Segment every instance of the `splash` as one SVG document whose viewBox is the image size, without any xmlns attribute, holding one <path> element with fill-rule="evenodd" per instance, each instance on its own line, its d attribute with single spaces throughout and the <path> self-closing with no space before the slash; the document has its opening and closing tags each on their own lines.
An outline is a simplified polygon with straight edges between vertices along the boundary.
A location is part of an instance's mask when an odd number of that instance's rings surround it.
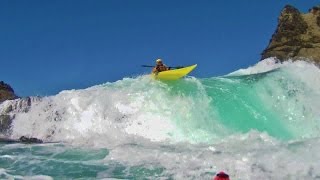
<svg viewBox="0 0 320 180">
<path fill-rule="evenodd" d="M 8 101 L 1 105 L 3 107 L 14 106 L 15 110 L 10 113 L 15 116 L 11 126 L 11 137 L 18 137 L 24 135 L 34 136 L 38 138 L 59 141 L 87 140 L 99 136 L 110 144 L 133 138 L 144 138 L 153 141 L 160 141 L 202 143 L 210 143 L 237 133 L 246 133 L 253 129 L 261 132 L 265 132 L 274 137 L 287 140 L 309 137 L 317 137 L 319 133 L 319 113 L 318 108 L 320 104 L 320 71 L 316 66 L 303 62 L 299 62 L 280 64 L 274 63 L 271 58 L 245 70 L 240 70 L 226 76 L 203 79 L 198 79 L 191 77 L 175 82 L 167 82 L 155 81 L 146 76 L 134 78 L 128 78 L 112 83 L 108 83 L 81 90 L 64 91 L 54 96 L 39 98 L 29 101 L 24 107 L 21 100 Z M 260 70 L 267 68 L 267 72 Z"/>
<path fill-rule="evenodd" d="M 94 177 L 103 178 L 109 177 L 132 178 L 162 177 L 177 178 L 210 178 L 217 171 L 222 169 L 228 171 L 231 176 L 237 179 L 266 179 L 288 179 L 296 177 L 305 178 L 314 178 L 318 176 L 319 164 L 311 160 L 319 149 L 320 91 L 320 73 L 319 68 L 312 64 L 301 61 L 277 63 L 271 58 L 263 61 L 254 66 L 231 73 L 225 76 L 200 79 L 189 77 L 179 81 L 171 82 L 154 81 L 149 76 L 142 76 L 135 78 L 126 78 L 113 83 L 107 83 L 80 90 L 63 91 L 54 96 L 7 101 L 0 105 L 0 114 L 9 118 L 10 124 L 3 133 L 12 138 L 17 138 L 21 136 L 30 136 L 49 141 L 62 142 L 78 146 L 90 148 L 105 148 L 109 151 L 98 162 L 108 166 L 99 166 L 102 170 Z M 281 174 L 274 174 L 280 167 L 284 168 Z M 114 172 L 106 169 L 111 167 L 120 171 Z M 149 173 L 142 175 L 137 175 L 141 171 Z M 124 169 L 119 176 L 112 176 Z M 292 171 L 299 172 L 295 175 Z M 304 148 L 308 146 L 310 151 Z"/>
</svg>

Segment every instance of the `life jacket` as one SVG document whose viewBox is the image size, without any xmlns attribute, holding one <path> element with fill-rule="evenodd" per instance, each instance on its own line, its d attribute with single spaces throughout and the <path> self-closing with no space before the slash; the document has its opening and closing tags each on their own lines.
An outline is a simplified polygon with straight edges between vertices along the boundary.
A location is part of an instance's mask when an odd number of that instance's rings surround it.
<svg viewBox="0 0 320 180">
<path fill-rule="evenodd" d="M 157 65 L 156 68 L 157 71 L 159 72 L 168 70 L 166 66 L 163 64 L 159 65 Z"/>
</svg>

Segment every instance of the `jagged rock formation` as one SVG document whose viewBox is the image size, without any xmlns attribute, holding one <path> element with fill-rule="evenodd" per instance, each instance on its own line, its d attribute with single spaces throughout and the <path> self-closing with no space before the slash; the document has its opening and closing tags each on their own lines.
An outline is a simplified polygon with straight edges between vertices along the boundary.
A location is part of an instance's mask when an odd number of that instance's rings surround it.
<svg viewBox="0 0 320 180">
<path fill-rule="evenodd" d="M 10 101 L 6 101 L 0 104 L 0 135 L 6 135 L 10 134 L 10 129 L 12 121 L 15 117 L 15 114 L 19 112 L 23 112 L 25 113 L 29 111 L 31 107 L 32 104 L 41 101 L 41 98 L 39 97 L 28 97 L 26 98 L 17 99 Z"/>
<path fill-rule="evenodd" d="M 2 81 L 0 81 L 0 103 L 6 100 L 11 100 L 17 98 L 17 97 L 14 92 L 14 90 L 10 87 L 11 86 L 7 84 Z"/>
<path fill-rule="evenodd" d="M 262 59 L 270 57 L 275 57 L 282 61 L 289 59 L 303 59 L 307 58 L 319 64 L 320 64 L 320 6 L 316 6 L 309 10 L 309 13 L 302 14 L 295 8 L 287 4 L 282 11 L 278 20 L 278 24 L 277 28 L 270 41 L 268 46 L 262 53 Z"/>
</svg>

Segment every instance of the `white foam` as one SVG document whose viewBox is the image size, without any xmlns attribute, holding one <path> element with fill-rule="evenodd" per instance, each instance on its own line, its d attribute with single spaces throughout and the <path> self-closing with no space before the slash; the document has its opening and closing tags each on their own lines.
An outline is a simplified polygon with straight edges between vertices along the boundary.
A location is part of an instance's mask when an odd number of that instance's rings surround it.
<svg viewBox="0 0 320 180">
<path fill-rule="evenodd" d="M 0 168 L 0 177 L 4 179 L 13 179 L 34 180 L 53 180 L 53 178 L 49 176 L 43 175 L 27 176 L 13 175 L 5 169 Z"/>
<path fill-rule="evenodd" d="M 258 62 L 258 63 L 254 65 L 244 69 L 240 69 L 228 74 L 228 76 L 241 75 L 245 75 L 261 73 L 270 71 L 278 68 L 284 65 L 280 63 L 277 62 L 279 61 L 275 58 L 271 57 Z"/>
<path fill-rule="evenodd" d="M 255 131 L 248 132 L 250 133 L 230 137 L 223 142 L 212 145 L 201 145 L 179 144 L 172 145 L 156 144 L 140 144 L 140 146 L 119 146 L 111 150 L 109 155 L 105 159 L 106 163 L 113 161 L 120 163 L 127 167 L 141 166 L 151 168 L 162 167 L 166 168 L 162 175 L 172 175 L 174 179 L 209 179 L 213 178 L 214 174 L 222 170 L 228 173 L 232 179 L 246 180 L 263 179 L 313 179 L 320 175 L 320 163 L 315 159 L 319 159 L 320 142 L 319 138 L 306 141 L 300 141 L 288 143 L 283 143 L 278 141 L 264 133 L 260 133 Z"/>
<path fill-rule="evenodd" d="M 133 139 L 144 138 L 153 141 L 187 142 L 191 143 L 208 142 L 219 139 L 229 131 L 220 123 L 216 111 L 209 106 L 212 100 L 207 94 L 207 90 L 200 80 L 191 77 L 180 82 L 194 90 L 182 92 L 178 89 L 172 91 L 173 86 L 158 81 L 154 81 L 147 76 L 141 76 L 134 79 L 128 78 L 112 83 L 108 83 L 81 90 L 63 91 L 57 95 L 53 96 L 22 101 L 18 100 L 4 102 L 0 106 L 1 114 L 9 105 L 14 107 L 10 115 L 15 116 L 12 126 L 12 138 L 18 138 L 22 136 L 31 136 L 50 141 L 55 141 L 87 143 L 93 138 L 98 142 L 103 140 L 105 144 L 116 145 L 129 142 Z M 318 109 L 320 104 L 317 100 L 320 96 L 320 71 L 315 65 L 301 61 L 278 63 L 272 57 L 244 70 L 240 70 L 231 74 L 249 74 L 267 71 L 277 68 L 283 73 L 274 74 L 272 78 L 262 79 L 261 87 L 257 86 L 256 92 L 261 92 L 259 96 L 266 104 L 279 106 L 279 111 L 286 110 L 289 100 L 292 105 L 298 104 L 286 113 L 286 117 L 291 113 L 301 113 L 297 115 L 293 114 L 291 118 L 303 118 L 303 116 L 312 115 L 308 120 L 317 121 L 320 116 Z M 300 82 L 304 84 L 299 91 L 306 91 L 297 95 L 304 96 L 285 100 L 284 96 L 290 89 L 295 90 L 298 86 L 294 85 L 290 88 L 286 89 L 274 83 L 281 80 L 281 78 L 290 79 L 295 82 Z M 270 96 L 265 85 L 270 85 L 273 96 Z M 292 122 L 291 130 L 298 132 L 296 124 Z M 237 81 L 233 79 L 221 78 L 232 82 Z M 318 128 L 314 125 L 319 123 L 315 122 L 309 125 Z M 214 127 L 212 132 L 206 127 Z M 294 101 L 303 101 L 303 103 L 294 103 Z M 306 109 L 311 113 L 303 113 Z"/>
<path fill-rule="evenodd" d="M 136 79 L 131 79 L 127 78 L 112 84 L 106 84 L 82 90 L 63 91 L 55 96 L 45 97 L 32 103 L 31 107 L 27 113 L 17 111 L 13 111 L 15 118 L 12 124 L 12 138 L 18 138 L 21 136 L 30 136 L 35 137 L 49 141 L 80 142 L 87 143 L 90 139 L 99 137 L 96 142 L 103 141 L 111 146 L 127 142 L 132 138 L 144 138 L 153 141 L 182 141 L 189 140 L 188 136 L 192 139 L 193 134 L 185 135 L 190 132 L 185 129 L 184 133 L 177 126 L 178 121 L 184 121 L 192 124 L 197 123 L 191 121 L 196 117 L 204 117 L 210 115 L 196 109 L 201 106 L 204 112 L 209 105 L 210 99 L 202 92 L 196 93 L 199 99 L 192 97 L 187 97 L 182 94 L 170 95 L 170 86 L 164 83 L 151 81 L 149 77 L 142 76 Z M 188 83 L 201 89 L 201 84 L 195 79 L 190 79 Z M 202 138 L 210 135 L 203 132 Z"/>
<path fill-rule="evenodd" d="M 12 105 L 16 107 L 11 114 L 15 116 L 12 126 L 12 137 L 31 136 L 51 141 L 62 141 L 89 147 L 107 147 L 110 152 L 103 162 L 107 164 L 114 162 L 119 163 L 129 168 L 137 166 L 152 167 L 164 167 L 164 176 L 171 176 L 175 179 L 211 179 L 217 171 L 224 170 L 234 179 L 314 179 L 320 176 L 320 165 L 319 161 L 320 139 L 313 133 L 319 131 L 320 73 L 319 69 L 312 64 L 300 61 L 281 63 L 275 63 L 272 58 L 259 62 L 256 66 L 230 74 L 233 75 L 240 75 L 260 73 L 279 68 L 279 73 L 274 73 L 272 78 L 261 80 L 262 83 L 254 87 L 265 104 L 280 109 L 278 113 L 288 117 L 283 118 L 288 128 L 298 136 L 307 136 L 294 142 L 283 142 L 271 137 L 266 133 L 253 130 L 247 133 L 237 133 L 226 135 L 229 131 L 219 124 L 214 111 L 208 107 L 214 99 L 209 98 L 203 84 L 195 78 L 189 78 L 181 82 L 195 89 L 195 91 L 180 93 L 164 83 L 153 81 L 144 76 L 133 79 L 128 78 L 114 83 L 109 83 L 82 90 L 64 91 L 55 96 L 45 97 L 31 102 L 31 110 L 28 105 L 18 108 L 19 100 L 7 101 L 0 105 L 0 110 Z M 288 98 L 286 94 L 292 90 L 298 91 L 294 98 Z M 213 132 L 205 129 L 200 126 L 215 127 Z M 286 78 L 286 87 L 281 87 L 285 84 L 275 84 Z M 99 173 L 99 177 L 104 178 L 103 173 Z M 225 78 L 231 82 L 235 80 Z M 266 87 L 272 87 L 270 91 Z M 303 123 L 303 127 L 309 128 L 301 129 Z M 221 135 L 222 130 L 225 134 Z"/>
<path fill-rule="evenodd" d="M 226 76 L 234 76 L 245 75 L 262 73 L 266 72 L 280 68 L 299 69 L 302 71 L 308 72 L 309 69 L 314 69 L 308 73 L 313 74 L 315 69 L 316 69 L 316 73 L 320 73 L 318 68 L 315 64 L 308 62 L 304 60 L 294 60 L 296 61 L 291 60 L 285 61 L 281 63 L 276 58 L 272 57 L 271 57 L 258 62 L 258 63 L 254 65 L 244 69 L 240 69 L 230 73 Z"/>
</svg>

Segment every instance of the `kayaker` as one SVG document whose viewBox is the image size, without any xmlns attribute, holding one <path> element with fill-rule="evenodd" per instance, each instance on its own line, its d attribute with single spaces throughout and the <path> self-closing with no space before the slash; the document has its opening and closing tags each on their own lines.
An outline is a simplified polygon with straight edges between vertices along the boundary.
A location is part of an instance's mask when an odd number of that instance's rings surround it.
<svg viewBox="0 0 320 180">
<path fill-rule="evenodd" d="M 160 72 L 169 70 L 169 68 L 164 64 L 163 63 L 161 59 L 157 59 L 156 61 L 156 65 L 153 69 L 152 72 L 155 73 L 159 73 Z"/>
</svg>

